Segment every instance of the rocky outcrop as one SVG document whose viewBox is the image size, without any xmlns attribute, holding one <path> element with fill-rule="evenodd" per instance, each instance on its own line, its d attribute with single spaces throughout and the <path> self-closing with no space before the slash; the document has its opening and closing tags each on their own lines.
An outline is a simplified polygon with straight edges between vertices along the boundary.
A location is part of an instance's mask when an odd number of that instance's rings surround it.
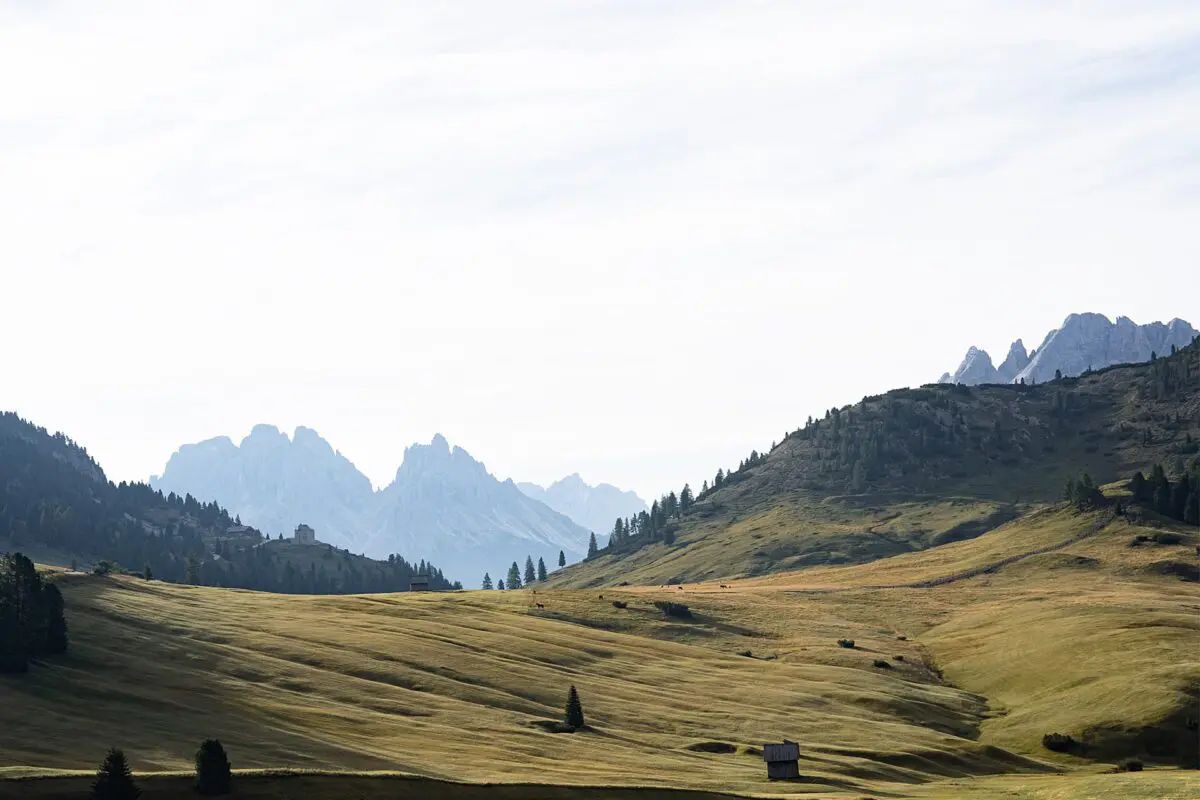
<svg viewBox="0 0 1200 800">
<path fill-rule="evenodd" d="M 610 530 L 618 517 L 627 518 L 649 509 L 646 504 L 634 491 L 624 491 L 609 484 L 589 485 L 583 481 L 579 474 L 575 473 L 551 484 L 547 489 L 532 483 L 517 483 L 518 488 L 526 495 L 565 515 L 584 528 L 603 535 Z"/>
<path fill-rule="evenodd" d="M 1126 317 L 1118 317 L 1115 323 L 1101 314 L 1086 313 L 1069 315 L 1061 327 L 1048 333 L 1039 348 L 1027 354 L 1020 338 L 1013 343 L 1005 360 L 997 369 L 986 352 L 972 345 L 955 374 L 945 374 L 939 381 L 968 384 L 1020 382 L 1039 383 L 1053 380 L 1058 371 L 1065 376 L 1076 376 L 1090 369 L 1098 369 L 1116 364 L 1145 362 L 1155 354 L 1168 354 L 1171 347 L 1185 347 L 1198 333 L 1187 321 L 1175 319 L 1168 323 L 1156 322 L 1141 326 Z"/>
<path fill-rule="evenodd" d="M 447 576 L 473 586 L 486 570 L 498 578 L 513 560 L 544 558 L 548 567 L 556 567 L 560 549 L 573 562 L 586 553 L 589 532 L 565 516 L 521 492 L 513 481 L 499 481 L 461 447 L 453 447 L 439 434 L 428 444 L 409 447 L 391 485 L 375 492 L 368 479 L 312 429 L 298 427 L 291 438 L 271 425 L 259 425 L 237 446 L 226 436 L 182 446 L 170 459 L 161 478 L 152 478 L 152 485 L 167 493 L 190 494 L 205 502 L 215 500 L 242 518 L 243 522 L 269 534 L 289 534 L 302 522 L 314 527 L 318 540 L 381 558 L 396 552 L 414 563 L 422 559 L 437 564 Z"/>
</svg>

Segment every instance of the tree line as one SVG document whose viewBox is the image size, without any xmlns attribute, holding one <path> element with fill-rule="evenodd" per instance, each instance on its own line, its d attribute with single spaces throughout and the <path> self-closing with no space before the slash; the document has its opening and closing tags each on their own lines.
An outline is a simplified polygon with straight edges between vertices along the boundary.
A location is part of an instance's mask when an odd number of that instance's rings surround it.
<svg viewBox="0 0 1200 800">
<path fill-rule="evenodd" d="M 25 673 L 31 659 L 65 653 L 68 645 L 67 626 L 64 613 L 64 601 L 60 590 L 54 583 L 44 580 L 37 571 L 32 561 L 20 553 L 0 554 L 0 673 Z"/>
<path fill-rule="evenodd" d="M 512 562 L 508 569 L 505 577 L 493 582 L 489 572 L 485 572 L 480 587 L 485 590 L 514 590 L 530 586 L 538 582 L 545 582 L 548 577 L 548 571 L 543 558 L 539 557 L 535 565 L 531 556 L 526 556 L 523 573 L 516 560 Z M 558 564 L 560 568 L 566 565 L 565 554 L 561 549 L 558 556 Z"/>
<path fill-rule="evenodd" d="M 1129 486 L 1133 499 L 1166 517 L 1192 525 L 1200 525 L 1200 459 L 1193 459 L 1189 470 L 1181 472 L 1175 481 L 1171 481 L 1161 464 L 1154 465 L 1148 478 L 1139 470 L 1132 477 Z"/>
</svg>

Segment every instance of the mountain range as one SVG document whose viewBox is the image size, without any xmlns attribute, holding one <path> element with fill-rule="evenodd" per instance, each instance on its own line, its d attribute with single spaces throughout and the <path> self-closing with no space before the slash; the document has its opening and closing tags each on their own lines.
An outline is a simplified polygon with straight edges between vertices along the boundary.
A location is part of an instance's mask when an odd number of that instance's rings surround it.
<svg viewBox="0 0 1200 800">
<path fill-rule="evenodd" d="M 500 481 L 461 447 L 451 448 L 445 437 L 436 434 L 428 445 L 409 446 L 391 484 L 378 491 L 352 463 L 312 429 L 298 426 L 292 438 L 272 425 L 256 425 L 239 445 L 224 436 L 180 447 L 169 460 L 161 477 L 151 477 L 151 485 L 160 490 L 219 502 L 247 524 L 271 534 L 289 534 L 300 522 L 314 527 L 318 540 L 380 558 L 396 552 L 411 559 L 425 559 L 440 565 L 447 575 L 473 585 L 486 571 L 497 579 L 513 560 L 542 558 L 551 570 L 556 566 L 560 550 L 572 562 L 586 554 L 590 529 L 606 532 L 617 515 L 628 509 L 646 507 L 636 496 L 606 485 L 591 488 L 575 475 L 544 490 L 529 483 L 520 488 L 511 480 Z M 579 521 L 604 520 L 602 525 L 594 528 Z"/>
<path fill-rule="evenodd" d="M 546 488 L 534 483 L 521 482 L 516 485 L 524 494 L 567 516 L 588 530 L 604 534 L 611 530 L 617 518 L 629 518 L 649 509 L 647 505 L 634 491 L 624 491 L 609 484 L 589 485 L 576 473 L 557 481 Z"/>
<path fill-rule="evenodd" d="M 1168 323 L 1158 322 L 1139 325 L 1123 315 L 1113 322 L 1103 315 L 1094 313 L 1068 315 L 1060 328 L 1050 331 L 1036 350 L 1027 352 L 1021 338 L 1013 342 L 1004 361 L 997 368 L 987 351 L 971 346 L 956 371 L 944 374 L 938 382 L 971 385 L 1002 383 L 1043 383 L 1055 378 L 1056 373 L 1066 376 L 1076 376 L 1090 369 L 1099 369 L 1119 363 L 1138 363 L 1150 360 L 1153 355 L 1166 355 L 1172 347 L 1181 348 L 1189 344 L 1198 332 L 1187 322 L 1177 318 Z"/>
</svg>

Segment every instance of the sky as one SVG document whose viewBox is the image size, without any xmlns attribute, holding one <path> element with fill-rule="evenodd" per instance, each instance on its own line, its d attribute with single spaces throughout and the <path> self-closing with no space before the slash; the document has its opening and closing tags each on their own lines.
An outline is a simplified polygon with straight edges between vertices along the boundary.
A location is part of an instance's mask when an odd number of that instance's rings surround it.
<svg viewBox="0 0 1200 800">
<path fill-rule="evenodd" d="M 74 437 L 119 481 L 157 475 L 178 445 L 224 434 L 239 440 L 256 423 L 313 427 L 379 485 L 389 483 L 407 445 L 442 433 L 503 477 L 547 483 L 573 472 L 650 496 L 707 478 L 818 414 L 884 390 L 936 380 L 976 344 L 1000 360 L 1017 336 L 1033 347 L 1072 311 L 1200 323 L 1200 4 L 1194 0 L 906 2 L 702 0 L 491 0 L 431 2 L 103 2 L 0 0 L 0 406 Z"/>
</svg>

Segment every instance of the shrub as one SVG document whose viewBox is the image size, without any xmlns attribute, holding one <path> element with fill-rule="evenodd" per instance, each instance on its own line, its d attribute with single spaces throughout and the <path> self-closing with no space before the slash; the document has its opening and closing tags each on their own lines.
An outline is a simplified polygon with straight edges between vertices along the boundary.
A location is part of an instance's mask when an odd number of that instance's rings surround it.
<svg viewBox="0 0 1200 800">
<path fill-rule="evenodd" d="M 899 641 L 907 641 L 907 636 L 903 635 L 899 635 L 895 638 Z"/>
<path fill-rule="evenodd" d="M 838 645 L 844 648 L 853 649 L 855 646 L 855 640 L 842 638 L 837 640 Z"/>
<path fill-rule="evenodd" d="M 613 607 L 619 609 L 623 609 L 627 608 L 628 603 L 624 601 L 615 600 L 611 602 Z"/>
<path fill-rule="evenodd" d="M 891 663 L 884 659 L 875 659 L 873 662 L 873 666 L 877 668 L 886 669 L 891 669 L 892 667 Z"/>
<path fill-rule="evenodd" d="M 1051 733 L 1043 736 L 1042 741 L 1043 747 L 1054 752 L 1066 753 L 1076 751 L 1079 745 L 1071 736 L 1059 733 Z"/>
<path fill-rule="evenodd" d="M 131 771 L 123 751 L 112 747 L 100 767 L 95 780 L 92 785 L 91 796 L 92 800 L 137 800 L 141 793 L 134 782 Z"/>
<path fill-rule="evenodd" d="M 905 657 L 902 653 L 897 655 L 893 656 L 894 660 L 902 662 L 905 661 Z"/>
<path fill-rule="evenodd" d="M 1143 763 L 1140 759 L 1129 759 L 1123 762 L 1119 767 L 1121 771 L 1128 772 L 1139 772 L 1143 770 Z"/>
<path fill-rule="evenodd" d="M 631 584 L 627 581 L 623 581 L 619 583 L 618 582 L 617 586 L 628 586 Z"/>
<path fill-rule="evenodd" d="M 752 651 L 747 649 L 739 652 L 738 655 L 746 657 L 753 657 Z"/>
<path fill-rule="evenodd" d="M 196 789 L 199 794 L 211 796 L 228 794 L 231 790 L 231 767 L 225 752 L 219 740 L 207 739 L 201 745 L 195 756 L 196 774 Z"/>
<path fill-rule="evenodd" d="M 663 612 L 665 616 L 686 619 L 692 619 L 693 615 L 687 605 L 668 601 L 655 601 L 654 606 Z"/>
<path fill-rule="evenodd" d="M 1183 543 L 1183 537 L 1181 534 L 1168 532 L 1160 532 L 1153 537 L 1156 544 L 1163 545 L 1175 545 Z"/>
</svg>

